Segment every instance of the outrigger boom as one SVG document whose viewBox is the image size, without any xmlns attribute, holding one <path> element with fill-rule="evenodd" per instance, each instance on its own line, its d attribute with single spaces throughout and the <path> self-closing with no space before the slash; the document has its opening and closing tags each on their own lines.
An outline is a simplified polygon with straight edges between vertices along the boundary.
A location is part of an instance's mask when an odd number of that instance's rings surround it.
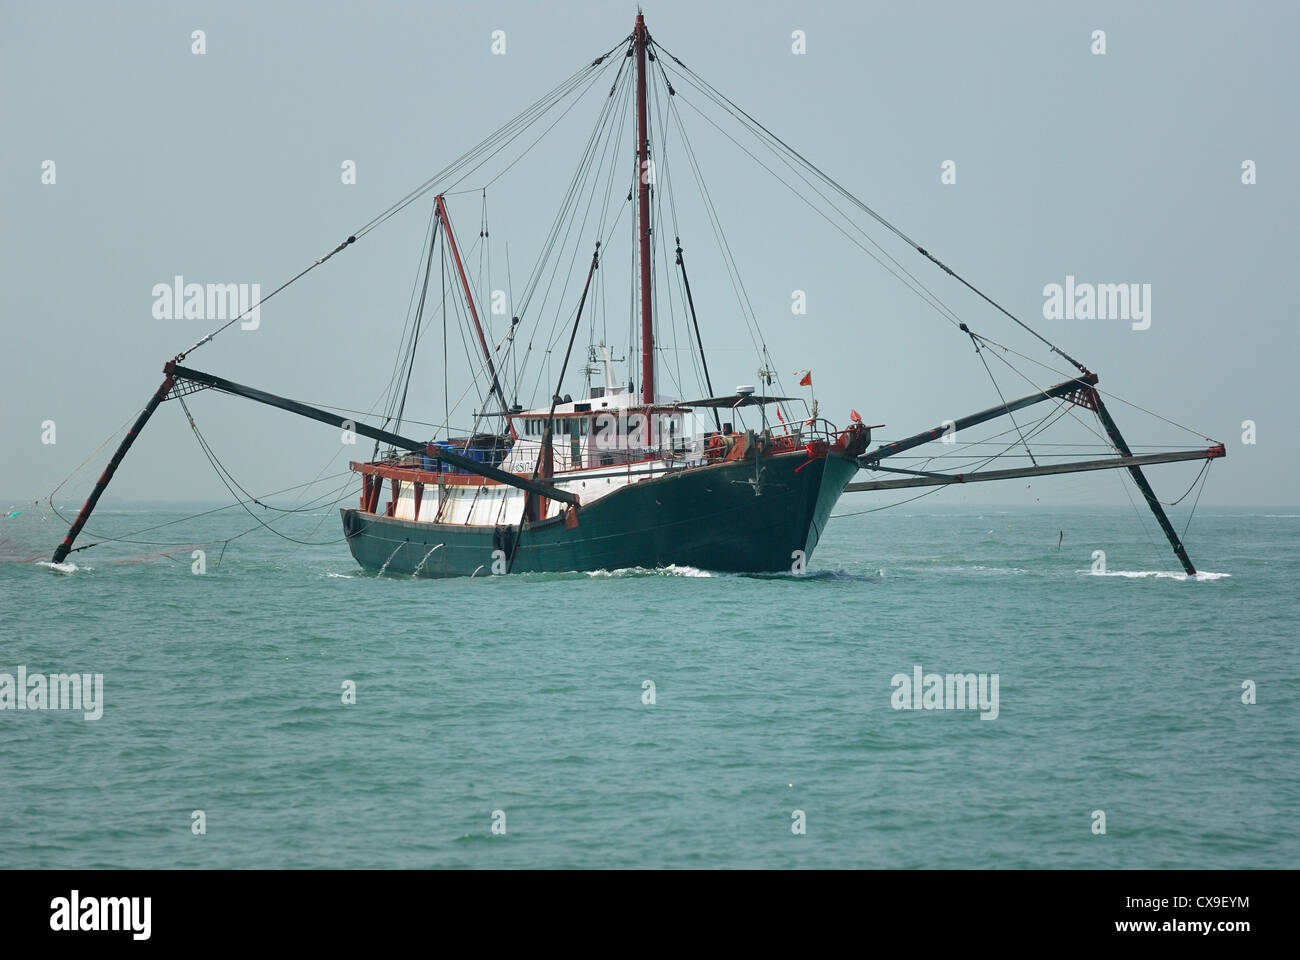
<svg viewBox="0 0 1300 960">
<path fill-rule="evenodd" d="M 1134 456 L 1101 399 L 1096 387 L 1098 375 L 1085 369 L 1081 376 L 1007 403 L 944 424 L 899 441 L 883 444 L 859 457 L 859 464 L 863 469 L 909 474 L 909 479 L 851 482 L 845 488 L 846 492 L 946 485 L 1123 468 L 1128 469 L 1188 576 L 1195 576 L 1197 572 L 1163 508 L 1140 468 L 1145 465 L 1201 459 L 1212 460 L 1226 456 L 1225 445 L 1219 444 L 1203 449 Z M 1096 460 L 960 474 L 907 470 L 882 466 L 880 460 L 941 438 L 948 433 L 986 422 L 1049 399 L 1062 399 L 1095 412 L 1119 456 Z"/>
<path fill-rule="evenodd" d="M 73 524 L 52 557 L 52 563 L 62 563 L 72 551 L 72 546 L 125 455 L 160 403 L 169 398 L 176 386 L 188 383 L 198 388 L 212 388 L 274 407 L 337 427 L 351 430 L 359 435 L 405 450 L 423 452 L 425 456 L 450 465 L 458 469 L 566 503 L 575 508 L 579 505 L 579 498 L 574 494 L 555 488 L 552 481 L 522 477 L 450 452 L 434 444 L 412 439 L 353 420 L 325 410 L 179 365 L 173 360 L 165 365 L 166 380 L 153 395 L 120 444 Z"/>
<path fill-rule="evenodd" d="M 1208 460 L 1226 456 L 1224 448 L 1221 444 L 1209 448 L 1136 456 L 1124 456 L 1031 467 L 954 474 L 924 473 L 913 471 L 894 471 L 916 474 L 906 479 L 852 482 L 846 486 L 846 492 L 857 492 L 1002 480 L 1109 469 L 1132 468 L 1155 464 L 1204 459 Z"/>
<path fill-rule="evenodd" d="M 955 432 L 986 422 L 1049 399 L 1066 398 L 1081 391 L 1093 389 L 1098 381 L 1098 374 L 1089 372 L 1083 376 L 1069 380 L 1011 402 L 960 418 L 902 440 L 882 445 L 858 458 L 865 469 L 887 469 L 879 467 L 878 463 L 881 458 L 894 455 L 940 438 L 947 432 Z"/>
</svg>

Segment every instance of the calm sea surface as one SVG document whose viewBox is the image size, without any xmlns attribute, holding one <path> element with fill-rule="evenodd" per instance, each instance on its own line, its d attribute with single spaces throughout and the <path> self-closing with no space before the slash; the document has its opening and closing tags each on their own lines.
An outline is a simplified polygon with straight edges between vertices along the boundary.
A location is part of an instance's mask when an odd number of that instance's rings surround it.
<svg viewBox="0 0 1300 960">
<path fill-rule="evenodd" d="M 1300 507 L 1240 511 L 1201 506 L 1187 540 L 1191 556 L 1215 578 L 1187 582 L 1148 517 L 1145 532 L 1131 508 L 932 507 L 926 501 L 835 521 L 803 577 L 745 577 L 685 569 L 410 581 L 361 573 L 341 541 L 306 547 L 263 532 L 207 548 L 207 573 L 194 575 L 190 552 L 139 559 L 170 547 L 116 544 L 74 554 L 75 570 L 0 560 L 0 672 L 103 674 L 103 717 L 87 721 L 80 711 L 0 710 L 0 843 L 6 867 L 1296 867 L 1300 850 L 1300 671 L 1297 662 Z M 920 665 L 924 673 L 998 675 L 996 719 L 971 709 L 895 710 L 893 678 Z M 4 554 L 47 556 L 65 528 L 34 509 L 0 523 Z M 253 525 L 245 514 L 227 511 L 139 539 L 213 541 Z M 101 509 L 91 530 L 122 535 L 199 509 Z M 277 527 L 305 541 L 341 538 L 337 512 L 296 515 Z M 1093 572 L 1093 550 L 1105 550 L 1107 576 Z M 1254 681 L 1257 703 L 1243 704 L 1243 682 Z M 192 832 L 193 813 L 202 810 L 207 834 Z M 841 514 L 872 504 L 845 498 Z M 346 682 L 355 683 L 355 704 L 343 704 Z"/>
</svg>

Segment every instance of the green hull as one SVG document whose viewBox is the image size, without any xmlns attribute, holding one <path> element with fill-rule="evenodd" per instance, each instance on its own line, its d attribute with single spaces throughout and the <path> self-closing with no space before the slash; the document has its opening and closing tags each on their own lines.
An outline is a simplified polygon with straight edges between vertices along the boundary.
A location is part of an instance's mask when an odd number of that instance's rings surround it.
<svg viewBox="0 0 1300 960">
<path fill-rule="evenodd" d="M 343 526 L 352 554 L 364 569 L 396 575 L 436 577 L 679 566 L 730 572 L 789 572 L 810 560 L 834 506 L 857 468 L 853 459 L 835 453 L 813 461 L 802 451 L 763 457 L 760 483 L 755 484 L 753 461 L 720 464 L 676 472 L 627 486 L 578 509 L 578 525 L 569 530 L 561 517 L 529 525 L 489 527 L 407 521 L 347 508 L 342 510 Z"/>
</svg>

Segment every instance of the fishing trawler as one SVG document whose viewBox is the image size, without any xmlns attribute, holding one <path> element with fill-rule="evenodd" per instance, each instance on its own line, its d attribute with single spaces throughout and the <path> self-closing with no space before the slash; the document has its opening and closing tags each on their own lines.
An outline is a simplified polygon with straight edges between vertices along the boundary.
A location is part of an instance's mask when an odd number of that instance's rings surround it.
<svg viewBox="0 0 1300 960">
<path fill-rule="evenodd" d="M 824 174 L 658 44 L 638 11 L 633 32 L 448 167 L 344 240 L 293 280 L 320 266 L 421 197 L 433 194 L 420 309 L 406 335 L 395 384 L 411 380 L 437 244 L 452 278 L 452 307 L 444 283 L 442 317 L 456 309 L 477 348 L 474 375 L 483 389 L 470 429 L 455 433 L 449 400 L 442 435 L 431 440 L 403 435 L 407 390 L 396 390 L 382 425 L 372 425 L 182 365 L 186 357 L 240 318 L 218 328 L 164 365 L 165 379 L 122 442 L 53 559 L 64 561 L 117 466 L 159 404 L 209 388 L 233 394 L 374 439 L 372 458 L 349 463 L 360 482 L 359 502 L 340 509 L 351 556 L 367 571 L 423 577 L 678 566 L 749 573 L 804 571 L 842 494 L 1123 468 L 1142 493 L 1187 573 L 1196 571 L 1142 471 L 1149 464 L 1223 457 L 1223 445 L 1137 455 L 1128 447 L 1097 389 L 1098 376 L 1011 314 Z M 1044 344 L 1071 368 L 1067 378 L 1012 401 L 973 414 L 871 449 L 872 430 L 854 410 L 840 426 L 820 417 L 816 403 L 785 395 L 764 345 L 755 383 L 719 393 L 713 387 L 679 236 L 666 243 L 677 218 L 675 201 L 664 211 L 665 166 L 652 155 L 651 98 L 660 121 L 661 142 L 678 94 L 674 79 L 723 107 L 824 197 L 838 195 L 944 274 L 959 281 Z M 457 185 L 538 121 L 607 74 L 616 75 L 525 295 L 539 289 L 546 264 L 557 270 L 559 239 L 577 235 L 590 253 L 580 294 L 555 311 L 553 346 L 567 345 L 547 402 L 525 408 L 517 399 L 522 365 L 517 337 L 529 314 L 519 311 L 496 343 L 450 218 L 447 187 Z M 614 359 L 590 321 L 602 250 L 620 225 L 625 184 L 634 295 L 626 377 L 616 376 Z M 1095 413 L 1114 455 L 1092 460 L 1040 464 L 1028 442 L 1038 434 L 1015 419 L 1018 412 L 1047 402 L 1051 415 Z M 688 315 L 704 396 L 675 398 L 659 390 L 657 274 L 672 276 L 683 320 Z M 1001 453 L 972 457 L 973 470 L 936 469 L 932 457 L 903 468 L 890 458 L 1006 416 L 1017 434 Z M 593 329 L 579 397 L 564 392 L 584 320 Z M 636 167 L 621 172 L 613 144 L 631 113 Z M 979 355 L 1004 347 L 952 319 Z M 1032 464 L 1011 469 L 982 469 L 998 457 L 1019 456 L 1022 447 Z M 698 167 L 688 147 L 683 154 L 698 179 Z M 854 483 L 859 469 L 877 478 Z M 733 284 L 739 269 L 727 258 Z"/>
<path fill-rule="evenodd" d="M 783 399 L 759 396 L 744 387 L 735 397 L 706 398 L 686 404 L 651 404 L 616 387 L 604 386 L 583 401 L 569 400 L 513 416 L 520 435 L 445 442 L 437 446 L 490 463 L 498 450 L 503 456 L 497 466 L 508 474 L 548 481 L 545 490 L 532 491 L 468 470 L 449 469 L 426 454 L 351 465 L 363 479 L 362 505 L 341 511 L 351 553 L 363 567 L 376 570 L 400 560 L 400 568 L 430 574 L 650 568 L 674 565 L 753 573 L 803 568 L 869 441 L 870 429 L 856 421 L 840 432 L 824 420 L 808 420 L 782 431 L 763 424 L 762 407 Z M 729 417 L 756 412 L 760 422 L 751 428 L 727 422 L 697 441 L 679 428 L 699 408 L 726 409 Z M 386 489 L 391 492 L 382 508 L 378 504 Z"/>
</svg>

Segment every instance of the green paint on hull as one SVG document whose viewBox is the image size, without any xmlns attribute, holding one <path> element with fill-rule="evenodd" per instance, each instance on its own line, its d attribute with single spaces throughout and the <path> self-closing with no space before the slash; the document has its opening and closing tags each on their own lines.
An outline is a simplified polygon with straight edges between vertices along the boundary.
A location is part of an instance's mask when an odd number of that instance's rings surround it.
<svg viewBox="0 0 1300 960">
<path fill-rule="evenodd" d="M 570 531 L 559 517 L 526 527 L 517 534 L 514 526 L 489 527 L 417 522 L 375 515 L 352 508 L 342 510 L 343 527 L 354 557 L 364 569 L 400 576 L 434 577 L 488 575 L 505 571 L 506 558 L 514 554 L 510 572 L 554 572 L 678 565 L 728 572 L 790 572 L 800 550 L 810 560 L 834 506 L 858 467 L 852 459 L 835 454 L 811 462 L 802 451 L 764 457 L 760 481 L 756 486 L 753 461 L 720 464 L 672 473 L 626 486 L 579 509 L 579 525 Z"/>
</svg>

